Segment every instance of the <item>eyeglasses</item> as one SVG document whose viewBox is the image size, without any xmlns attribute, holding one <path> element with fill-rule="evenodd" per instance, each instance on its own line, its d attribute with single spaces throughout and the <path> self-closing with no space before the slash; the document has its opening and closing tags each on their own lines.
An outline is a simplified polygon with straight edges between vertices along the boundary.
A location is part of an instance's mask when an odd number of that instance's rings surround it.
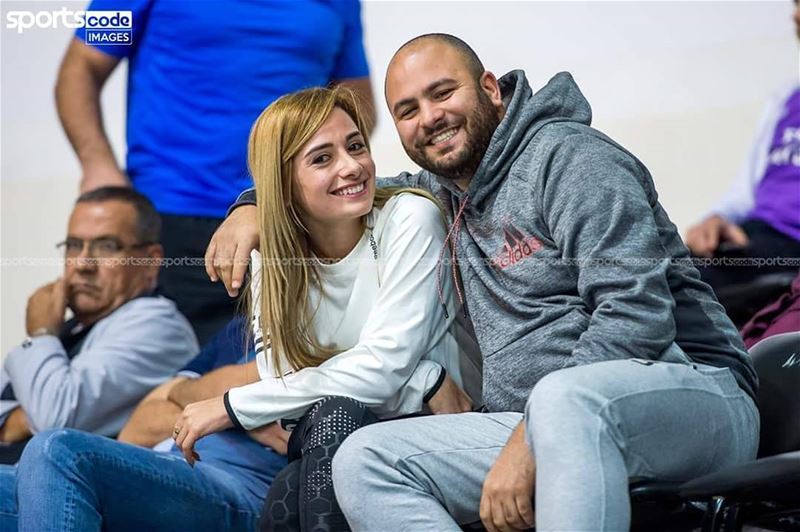
<svg viewBox="0 0 800 532">
<path fill-rule="evenodd" d="M 57 249 L 64 253 L 65 257 L 76 257 L 82 253 L 85 245 L 88 245 L 89 255 L 96 258 L 106 258 L 116 256 L 126 249 L 134 249 L 141 248 L 154 244 L 151 242 L 144 242 L 128 245 L 123 244 L 120 240 L 112 237 L 103 237 L 86 241 L 78 238 L 68 238 L 64 241 L 56 244 Z"/>
</svg>

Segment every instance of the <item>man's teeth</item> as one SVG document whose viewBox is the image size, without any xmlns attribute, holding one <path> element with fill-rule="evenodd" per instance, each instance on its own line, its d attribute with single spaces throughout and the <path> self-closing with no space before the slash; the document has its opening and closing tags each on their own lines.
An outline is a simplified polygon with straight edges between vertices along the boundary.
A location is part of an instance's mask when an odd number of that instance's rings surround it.
<svg viewBox="0 0 800 532">
<path fill-rule="evenodd" d="M 335 192 L 336 195 L 341 196 L 355 195 L 363 191 L 365 187 L 365 183 L 361 183 L 361 184 L 349 187 Z"/>
<path fill-rule="evenodd" d="M 435 136 L 431 140 L 431 144 L 438 144 L 446 141 L 452 138 L 457 132 L 458 128 L 451 128 Z"/>
</svg>

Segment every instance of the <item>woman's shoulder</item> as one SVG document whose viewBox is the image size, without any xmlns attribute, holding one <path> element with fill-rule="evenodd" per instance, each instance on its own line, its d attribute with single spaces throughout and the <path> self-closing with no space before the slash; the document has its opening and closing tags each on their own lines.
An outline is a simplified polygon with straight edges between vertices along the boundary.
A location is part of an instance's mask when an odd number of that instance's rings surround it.
<svg viewBox="0 0 800 532">
<path fill-rule="evenodd" d="M 438 221 L 443 224 L 442 212 L 437 204 L 429 198 L 410 192 L 401 192 L 390 198 L 383 207 L 378 214 L 378 222 L 390 223 L 394 224 L 398 223 Z"/>
<path fill-rule="evenodd" d="M 431 237 L 437 240 L 443 240 L 446 232 L 445 222 L 441 211 L 436 203 L 423 196 L 408 192 L 404 192 L 391 197 L 377 214 L 374 225 L 374 235 L 380 247 L 393 246 L 399 235 L 414 236 L 415 241 L 418 237 Z"/>
</svg>

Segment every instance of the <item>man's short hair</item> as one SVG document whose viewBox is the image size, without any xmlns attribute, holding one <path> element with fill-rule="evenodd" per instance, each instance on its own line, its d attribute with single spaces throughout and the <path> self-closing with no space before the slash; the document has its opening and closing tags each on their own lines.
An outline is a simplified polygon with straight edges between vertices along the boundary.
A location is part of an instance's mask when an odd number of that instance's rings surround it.
<svg viewBox="0 0 800 532">
<path fill-rule="evenodd" d="M 484 66 L 474 50 L 465 42 L 461 39 L 453 35 L 445 33 L 428 33 L 416 37 L 403 44 L 395 55 L 407 47 L 417 44 L 424 40 L 431 40 L 445 44 L 456 50 L 462 58 L 469 71 L 472 78 L 477 82 L 485 71 Z"/>
<path fill-rule="evenodd" d="M 162 219 L 149 199 L 132 188 L 120 186 L 106 186 L 83 193 L 76 199 L 76 204 L 93 202 L 118 201 L 131 205 L 137 214 L 136 225 L 136 237 L 139 243 L 160 243 Z"/>
</svg>

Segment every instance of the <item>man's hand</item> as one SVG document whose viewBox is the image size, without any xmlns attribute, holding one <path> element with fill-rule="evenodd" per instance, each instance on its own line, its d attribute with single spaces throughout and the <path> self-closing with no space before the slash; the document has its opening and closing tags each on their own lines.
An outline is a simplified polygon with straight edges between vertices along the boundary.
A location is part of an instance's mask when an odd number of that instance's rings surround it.
<svg viewBox="0 0 800 532">
<path fill-rule="evenodd" d="M 480 505 L 480 515 L 483 525 L 489 532 L 526 530 L 534 526 L 535 519 L 532 502 L 535 484 L 535 465 L 532 453 L 525 442 L 524 425 L 520 424 L 511 436 L 484 480 Z"/>
<path fill-rule="evenodd" d="M 252 205 L 244 205 L 235 209 L 223 222 L 214 234 L 208 246 L 205 257 L 206 272 L 213 283 L 221 279 L 230 297 L 237 297 L 249 264 L 250 252 L 259 246 L 259 232 L 257 218 L 257 207 Z"/>
<path fill-rule="evenodd" d="M 472 409 L 472 402 L 468 395 L 456 384 L 448 374 L 445 378 L 439 389 L 427 404 L 433 414 L 450 414 L 468 412 Z"/>
<path fill-rule="evenodd" d="M 113 159 L 109 161 L 87 163 L 83 165 L 83 174 L 80 185 L 80 193 L 84 193 L 99 188 L 107 186 L 118 186 L 129 187 L 131 184 L 129 180 L 119 168 Z"/>
<path fill-rule="evenodd" d="M 63 278 L 59 278 L 55 282 L 47 284 L 39 288 L 28 300 L 26 312 L 26 331 L 29 336 L 40 329 L 46 329 L 49 334 L 57 335 L 63 325 L 66 306 L 65 284 Z"/>
<path fill-rule="evenodd" d="M 730 242 L 735 245 L 743 247 L 747 245 L 749 240 L 743 229 L 739 226 L 718 215 L 714 215 L 689 229 L 686 236 L 686 245 L 696 256 L 711 257 L 722 242 Z"/>
<path fill-rule="evenodd" d="M 173 434 L 177 446 L 182 452 L 188 463 L 193 466 L 195 461 L 200 459 L 199 455 L 194 451 L 195 442 L 205 436 L 233 427 L 224 404 L 223 395 L 212 399 L 190 404 L 186 407 L 176 423 Z"/>
<path fill-rule="evenodd" d="M 291 433 L 283 429 L 278 422 L 274 422 L 259 428 L 247 432 L 249 436 L 261 444 L 271 448 L 277 453 L 285 456 L 287 452 L 288 441 Z"/>
<path fill-rule="evenodd" d="M 21 407 L 17 407 L 7 416 L 6 420 L 0 428 L 0 442 L 11 443 L 19 442 L 27 439 L 31 437 L 32 433 L 30 429 L 24 412 Z"/>
</svg>

